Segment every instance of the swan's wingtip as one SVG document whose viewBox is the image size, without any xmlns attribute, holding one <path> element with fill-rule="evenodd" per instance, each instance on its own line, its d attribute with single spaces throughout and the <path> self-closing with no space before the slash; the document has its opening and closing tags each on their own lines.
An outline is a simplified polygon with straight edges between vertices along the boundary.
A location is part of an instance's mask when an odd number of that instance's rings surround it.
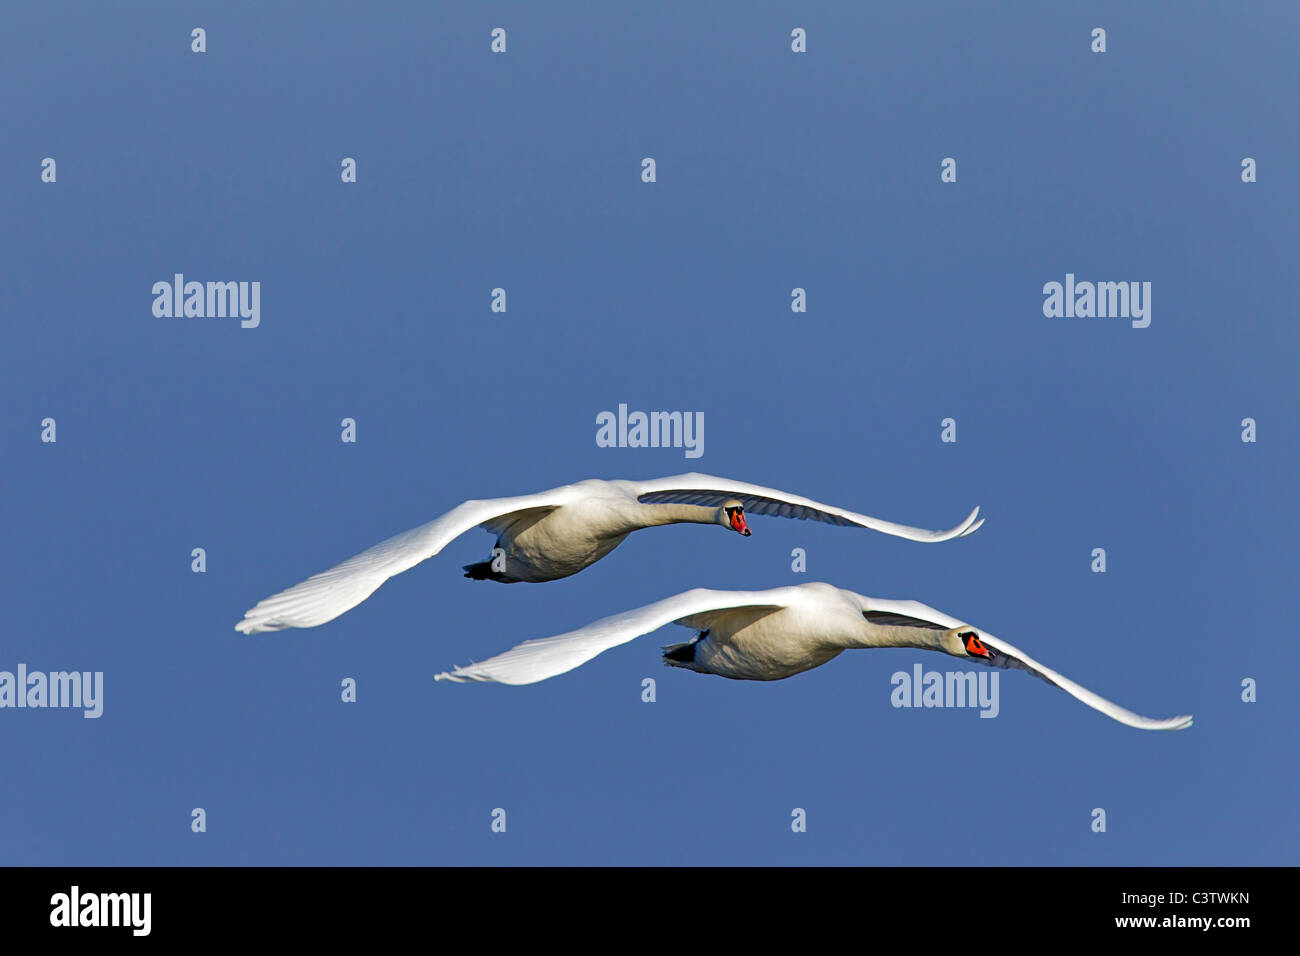
<svg viewBox="0 0 1300 956">
<path fill-rule="evenodd" d="M 434 681 L 444 681 L 456 683 L 464 683 L 483 679 L 469 673 L 463 668 L 456 668 L 452 671 L 448 672 L 441 672 L 434 675 Z"/>
</svg>

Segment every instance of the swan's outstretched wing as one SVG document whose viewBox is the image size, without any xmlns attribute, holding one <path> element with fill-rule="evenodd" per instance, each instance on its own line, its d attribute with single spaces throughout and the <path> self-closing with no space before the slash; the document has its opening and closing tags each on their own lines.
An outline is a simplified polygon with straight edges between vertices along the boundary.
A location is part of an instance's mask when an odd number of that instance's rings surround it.
<svg viewBox="0 0 1300 956">
<path fill-rule="evenodd" d="M 998 667 L 1022 669 L 1065 691 L 1089 706 L 1126 725 L 1144 730 L 1178 730 L 1191 726 L 1193 719 L 1190 714 L 1166 719 L 1155 719 L 1136 714 L 1083 687 L 1035 660 L 1009 643 L 916 601 L 874 599 L 859 595 L 865 616 L 881 623 L 907 624 L 906 618 L 920 626 L 935 626 L 946 630 L 961 627 L 975 631 L 981 641 L 991 652 L 989 660 L 972 656 L 971 661 L 981 661 Z"/>
<path fill-rule="evenodd" d="M 325 571 L 321 572 L 290 588 L 264 599 L 248 611 L 235 628 L 247 634 L 291 627 L 311 627 L 326 623 L 362 602 L 388 579 L 437 554 L 453 539 L 480 525 L 495 525 L 504 516 L 530 509 L 554 509 L 563 503 L 562 488 L 537 494 L 505 498 L 466 501 L 437 519 L 386 540 Z"/>
<path fill-rule="evenodd" d="M 729 499 L 740 500 L 747 511 L 757 514 L 816 520 L 842 526 L 859 526 L 915 541 L 939 542 L 973 533 L 983 523 L 983 519 L 976 520 L 979 510 L 977 506 L 962 523 L 947 531 L 933 531 L 900 524 L 853 512 L 782 491 L 733 480 L 695 473 L 629 483 L 636 487 L 638 500 L 644 503 L 678 503 L 719 506 Z"/>
<path fill-rule="evenodd" d="M 436 680 L 497 682 L 514 685 L 534 683 L 572 670 L 603 652 L 682 619 L 711 612 L 748 608 L 770 608 L 774 610 L 786 605 L 772 603 L 783 589 L 755 592 L 694 589 L 646 606 L 599 620 L 580 629 L 553 637 L 527 641 L 503 653 L 483 661 L 436 675 Z"/>
</svg>

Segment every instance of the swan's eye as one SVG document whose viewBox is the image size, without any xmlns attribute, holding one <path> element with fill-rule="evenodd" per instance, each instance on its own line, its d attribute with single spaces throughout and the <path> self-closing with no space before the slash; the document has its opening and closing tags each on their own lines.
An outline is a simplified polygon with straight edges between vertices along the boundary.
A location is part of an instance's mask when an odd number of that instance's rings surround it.
<svg viewBox="0 0 1300 956">
<path fill-rule="evenodd" d="M 991 653 L 982 643 L 976 633 L 972 631 L 967 631 L 960 634 L 964 641 L 967 653 L 971 655 L 986 658 L 991 658 Z"/>
</svg>

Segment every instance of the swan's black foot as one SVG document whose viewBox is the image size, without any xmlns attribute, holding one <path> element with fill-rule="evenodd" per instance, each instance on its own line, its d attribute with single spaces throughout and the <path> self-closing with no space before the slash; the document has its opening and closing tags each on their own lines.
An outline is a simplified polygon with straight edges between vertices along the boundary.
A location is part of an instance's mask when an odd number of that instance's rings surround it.
<svg viewBox="0 0 1300 956">
<path fill-rule="evenodd" d="M 695 662 L 695 648 L 697 643 L 708 636 L 708 630 L 703 630 L 690 642 L 668 645 L 663 648 L 663 657 L 666 662 L 675 665 L 685 665 Z"/>
<path fill-rule="evenodd" d="M 465 577 L 474 580 L 490 580 L 506 584 L 504 577 L 492 568 L 492 561 L 488 560 L 464 566 Z"/>
<path fill-rule="evenodd" d="M 663 657 L 665 661 L 676 664 L 692 663 L 694 659 L 694 651 L 695 641 L 684 643 L 664 646 Z"/>
</svg>

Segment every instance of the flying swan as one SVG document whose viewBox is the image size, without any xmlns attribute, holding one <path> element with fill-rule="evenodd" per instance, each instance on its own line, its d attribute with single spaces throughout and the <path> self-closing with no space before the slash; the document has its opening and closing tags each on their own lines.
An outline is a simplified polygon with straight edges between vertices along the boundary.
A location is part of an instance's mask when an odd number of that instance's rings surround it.
<svg viewBox="0 0 1300 956">
<path fill-rule="evenodd" d="M 479 526 L 498 537 L 494 558 L 463 567 L 467 578 L 508 583 L 549 581 L 573 575 L 610 553 L 634 530 L 676 523 L 717 524 L 749 537 L 746 512 L 820 521 L 836 525 L 862 527 L 921 542 L 938 542 L 970 534 L 979 528 L 978 507 L 959 525 L 947 531 L 930 531 L 874 518 L 770 488 L 694 473 L 645 481 L 590 479 L 531 495 L 464 502 L 437 519 L 386 540 L 349 559 L 255 605 L 234 628 L 247 634 L 293 627 L 312 627 L 328 622 L 364 601 L 386 580 L 439 553 L 450 541 Z"/>
<path fill-rule="evenodd" d="M 691 590 L 637 609 L 603 619 L 566 634 L 529 641 L 479 663 L 436 675 L 436 680 L 494 682 L 517 685 L 537 682 L 570 671 L 601 653 L 673 622 L 699 631 L 692 641 L 664 646 L 665 664 L 739 680 L 779 680 L 822 665 L 849 648 L 908 647 L 932 650 L 998 667 L 1022 669 L 1060 688 L 1087 705 L 1128 726 L 1148 730 L 1180 730 L 1192 725 L 1191 715 L 1156 720 L 1136 714 L 1071 681 L 998 638 L 916 601 L 871 598 L 819 582 L 761 591 Z"/>
</svg>

